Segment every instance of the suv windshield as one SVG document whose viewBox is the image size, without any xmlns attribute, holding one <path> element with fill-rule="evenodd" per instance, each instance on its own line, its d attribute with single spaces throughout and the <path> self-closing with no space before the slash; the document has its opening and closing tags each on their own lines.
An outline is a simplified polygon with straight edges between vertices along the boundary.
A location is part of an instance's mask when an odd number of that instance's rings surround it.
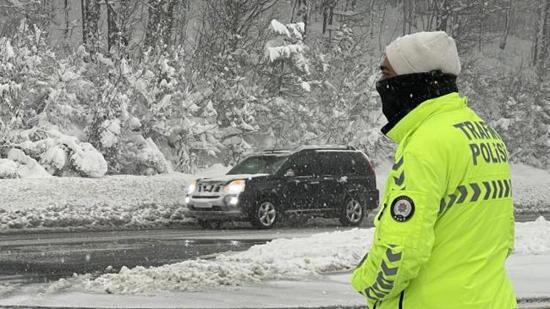
<svg viewBox="0 0 550 309">
<path fill-rule="evenodd" d="M 279 168 L 286 160 L 289 156 L 279 156 L 272 155 L 270 156 L 256 156 L 250 157 L 241 162 L 235 166 L 227 173 L 228 175 L 245 174 L 274 174 Z"/>
</svg>

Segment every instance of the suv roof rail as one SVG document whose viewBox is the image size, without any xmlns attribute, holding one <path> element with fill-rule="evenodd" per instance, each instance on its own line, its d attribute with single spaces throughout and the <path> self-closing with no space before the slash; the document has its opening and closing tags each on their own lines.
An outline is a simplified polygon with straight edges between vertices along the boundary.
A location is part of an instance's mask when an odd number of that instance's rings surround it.
<svg viewBox="0 0 550 309">
<path fill-rule="evenodd" d="M 354 146 L 346 145 L 305 145 L 297 147 L 296 147 L 293 152 L 298 152 L 304 150 L 357 150 Z"/>
<path fill-rule="evenodd" d="M 356 151 L 357 149 L 356 147 L 348 145 L 304 145 L 291 148 L 282 148 L 264 149 L 258 152 L 264 154 L 284 154 L 295 153 L 306 150 L 341 150 Z"/>
<path fill-rule="evenodd" d="M 288 153 L 292 151 L 291 149 L 265 149 L 261 150 L 261 153 Z"/>
</svg>

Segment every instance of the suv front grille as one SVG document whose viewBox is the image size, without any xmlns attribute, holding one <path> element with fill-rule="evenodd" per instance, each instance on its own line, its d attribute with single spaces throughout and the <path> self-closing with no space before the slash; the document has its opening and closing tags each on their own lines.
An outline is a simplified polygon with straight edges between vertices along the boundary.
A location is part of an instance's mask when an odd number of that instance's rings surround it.
<svg viewBox="0 0 550 309">
<path fill-rule="evenodd" d="M 221 191 L 223 186 L 223 184 L 219 183 L 200 183 L 198 186 L 198 192 L 201 193 L 217 193 Z"/>
</svg>

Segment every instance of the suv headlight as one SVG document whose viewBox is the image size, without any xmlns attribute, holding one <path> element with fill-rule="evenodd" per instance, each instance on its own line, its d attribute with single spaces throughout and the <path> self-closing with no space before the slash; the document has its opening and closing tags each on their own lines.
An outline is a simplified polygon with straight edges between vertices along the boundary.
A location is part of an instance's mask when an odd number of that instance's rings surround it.
<svg viewBox="0 0 550 309">
<path fill-rule="evenodd" d="M 187 194 L 191 194 L 196 190 L 197 186 L 197 181 L 193 181 L 188 187 L 187 192 Z"/>
<path fill-rule="evenodd" d="M 235 180 L 231 182 L 224 187 L 224 192 L 227 194 L 238 194 L 243 192 L 245 188 L 245 181 L 243 180 Z"/>
</svg>

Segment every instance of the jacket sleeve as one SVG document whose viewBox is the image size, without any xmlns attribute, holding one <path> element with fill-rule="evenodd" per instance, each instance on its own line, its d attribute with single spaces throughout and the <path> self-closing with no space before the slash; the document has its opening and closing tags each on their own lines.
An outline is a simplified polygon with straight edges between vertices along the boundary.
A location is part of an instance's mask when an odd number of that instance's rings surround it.
<svg viewBox="0 0 550 309">
<path fill-rule="evenodd" d="M 438 216 L 440 201 L 446 189 L 446 164 L 439 159 L 435 158 L 433 153 L 406 151 L 396 162 L 390 175 L 385 200 L 385 204 L 375 219 L 376 230 L 372 246 L 366 259 L 353 273 L 352 284 L 355 289 L 366 297 L 370 307 L 385 300 L 398 296 L 409 284 L 411 280 L 416 277 L 421 267 L 430 257 L 434 241 L 434 225 Z"/>
</svg>

